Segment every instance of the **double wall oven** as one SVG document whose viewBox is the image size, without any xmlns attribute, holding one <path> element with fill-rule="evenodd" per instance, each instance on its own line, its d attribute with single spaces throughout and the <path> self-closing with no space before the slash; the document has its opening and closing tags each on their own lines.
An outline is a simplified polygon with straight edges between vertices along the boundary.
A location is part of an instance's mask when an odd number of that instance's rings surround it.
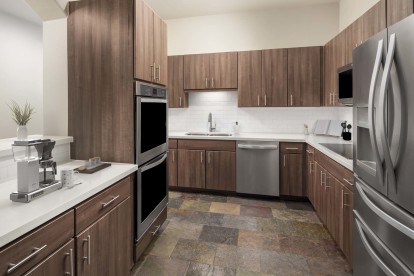
<svg viewBox="0 0 414 276">
<path fill-rule="evenodd" d="M 158 86 L 137 81 L 135 84 L 135 109 L 136 113 L 135 124 L 136 131 L 135 138 L 135 158 L 138 165 L 136 192 L 136 239 L 138 240 L 167 205 L 168 201 L 167 162 L 167 134 L 167 111 L 168 107 L 167 100 L 167 91 L 165 87 Z"/>
</svg>

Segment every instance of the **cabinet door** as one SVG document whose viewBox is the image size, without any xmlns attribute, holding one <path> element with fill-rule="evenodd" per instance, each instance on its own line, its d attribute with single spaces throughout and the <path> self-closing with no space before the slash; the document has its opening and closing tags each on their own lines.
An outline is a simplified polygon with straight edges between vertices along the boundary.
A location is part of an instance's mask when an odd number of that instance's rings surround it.
<svg viewBox="0 0 414 276">
<path fill-rule="evenodd" d="M 262 89 L 262 83 L 261 79 L 262 69 L 262 51 L 247 51 L 245 52 L 239 52 L 238 55 L 238 107 L 255 107 L 263 105 L 263 99 L 261 99 Z"/>
<path fill-rule="evenodd" d="M 413 0 L 387 0 L 387 27 L 392 25 L 412 14 L 413 14 Z"/>
<path fill-rule="evenodd" d="M 385 29 L 386 27 L 386 2 L 385 0 L 381 0 L 376 4 L 362 16 L 363 34 L 362 33 L 363 41 L 365 41 L 372 36 Z"/>
<path fill-rule="evenodd" d="M 199 54 L 195 55 L 184 55 L 184 89 L 189 90 L 206 89 L 210 88 L 210 79 L 209 72 L 210 56 L 207 54 Z"/>
<path fill-rule="evenodd" d="M 178 164 L 177 155 L 177 150 L 175 150 L 169 149 L 168 160 L 168 185 L 171 186 L 177 186 Z"/>
<path fill-rule="evenodd" d="M 308 146 L 306 152 L 306 164 L 305 162 L 306 167 L 306 171 L 307 177 L 306 176 L 308 197 L 312 205 L 315 206 L 315 194 L 314 190 L 315 178 L 315 172 L 314 153 L 314 149 L 313 149 Z"/>
<path fill-rule="evenodd" d="M 271 50 L 262 50 L 262 92 L 264 99 L 262 105 L 265 106 L 287 106 L 287 53 L 288 55 L 287 49 L 275 49 Z"/>
<path fill-rule="evenodd" d="M 229 52 L 227 53 L 221 53 L 209 54 L 210 58 L 210 70 L 209 74 L 210 76 L 210 80 L 209 84 L 212 89 L 237 89 L 237 52 Z"/>
<path fill-rule="evenodd" d="M 314 193 L 315 204 L 314 206 L 318 215 L 321 219 L 321 215 L 322 198 L 322 186 L 323 172 L 322 168 L 319 164 L 315 162 L 315 174 Z"/>
<path fill-rule="evenodd" d="M 332 80 L 332 96 L 331 105 L 334 106 L 342 106 L 339 102 L 338 85 L 338 77 L 337 72 L 339 68 L 346 65 L 346 32 L 344 31 L 339 34 L 333 39 L 333 57 Z"/>
<path fill-rule="evenodd" d="M 184 79 L 183 74 L 184 60 L 184 56 L 168 56 L 168 94 L 169 100 L 168 98 L 170 108 L 181 108 L 188 107 L 188 94 L 184 90 Z"/>
<path fill-rule="evenodd" d="M 342 249 L 348 261 L 352 268 L 352 235 L 353 213 L 353 192 L 346 187 L 342 186 L 342 213 L 343 221 L 342 225 L 343 229 L 343 247 Z"/>
<path fill-rule="evenodd" d="M 154 53 L 155 73 L 154 82 L 159 83 L 157 84 L 167 85 L 168 81 L 168 75 L 167 46 L 167 25 L 158 15 L 154 14 Z"/>
<path fill-rule="evenodd" d="M 321 47 L 304 47 L 302 48 L 292 48 L 288 49 L 288 106 L 320 106 L 321 100 Z"/>
<path fill-rule="evenodd" d="M 178 150 L 178 186 L 182 187 L 199 188 L 205 188 L 205 150 Z"/>
<path fill-rule="evenodd" d="M 128 198 L 76 237 L 77 263 L 77 275 L 129 275 L 129 271 L 131 266 L 131 259 L 133 241 L 132 237 L 131 212 L 131 199 Z"/>
<path fill-rule="evenodd" d="M 337 233 L 339 230 L 338 226 L 339 222 L 339 218 L 338 213 L 334 212 L 336 211 L 335 204 L 335 179 L 330 173 L 326 172 L 326 183 L 324 187 L 324 198 L 326 214 L 326 225 L 330 233 L 335 237 Z"/>
<path fill-rule="evenodd" d="M 326 106 L 332 106 L 333 104 L 332 98 L 333 98 L 334 89 L 335 67 L 334 44 L 335 46 L 334 39 L 333 39 L 327 43 L 324 48 L 324 101 L 323 105 Z"/>
<path fill-rule="evenodd" d="M 56 275 L 75 275 L 75 250 L 74 241 L 73 239 L 63 246 L 48 257 L 24 275 L 27 276 L 33 276 Z"/>
<path fill-rule="evenodd" d="M 352 53 L 353 49 L 357 47 L 358 45 L 362 43 L 363 39 L 363 26 L 362 17 L 359 17 L 358 19 L 354 21 L 351 25 L 347 27 L 345 31 L 346 33 L 346 64 L 348 64 L 352 63 Z"/>
<path fill-rule="evenodd" d="M 135 43 L 134 72 L 134 78 L 150 82 L 154 80 L 155 76 L 154 57 L 154 14 L 150 7 L 148 7 L 144 1 L 140 0 L 136 0 L 135 25 Z"/>
<path fill-rule="evenodd" d="M 214 151 L 206 151 L 207 164 L 206 167 L 206 188 L 214 190 L 236 191 L 236 152 Z"/>
<path fill-rule="evenodd" d="M 280 186 L 280 194 L 287 196 L 306 196 L 306 188 L 303 181 L 303 154 L 295 154 L 285 153 L 281 155 L 281 159 L 282 168 L 281 172 L 282 174 Z"/>
</svg>

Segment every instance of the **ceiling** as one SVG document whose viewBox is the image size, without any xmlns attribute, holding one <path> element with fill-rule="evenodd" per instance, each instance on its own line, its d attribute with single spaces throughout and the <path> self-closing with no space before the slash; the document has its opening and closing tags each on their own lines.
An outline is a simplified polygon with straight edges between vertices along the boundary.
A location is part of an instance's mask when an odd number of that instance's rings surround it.
<svg viewBox="0 0 414 276">
<path fill-rule="evenodd" d="M 37 24 L 40 25 L 42 24 L 42 20 L 40 18 L 31 8 L 26 2 L 25 0 L 0 0 L 0 12 L 3 12 L 23 19 Z"/>
<path fill-rule="evenodd" d="M 163 19 L 171 19 L 219 14 L 234 13 L 275 9 L 285 7 L 293 7 L 301 5 L 312 5 L 332 3 L 339 3 L 339 0 L 166 0 L 145 0 Z"/>
</svg>

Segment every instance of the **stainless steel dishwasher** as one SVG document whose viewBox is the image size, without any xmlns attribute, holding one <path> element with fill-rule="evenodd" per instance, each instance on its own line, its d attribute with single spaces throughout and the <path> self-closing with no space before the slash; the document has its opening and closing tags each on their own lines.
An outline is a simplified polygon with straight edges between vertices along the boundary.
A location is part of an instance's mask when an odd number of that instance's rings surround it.
<svg viewBox="0 0 414 276">
<path fill-rule="evenodd" d="M 238 193 L 264 195 L 269 196 L 279 196 L 279 141 L 237 141 L 237 186 L 236 190 Z"/>
</svg>

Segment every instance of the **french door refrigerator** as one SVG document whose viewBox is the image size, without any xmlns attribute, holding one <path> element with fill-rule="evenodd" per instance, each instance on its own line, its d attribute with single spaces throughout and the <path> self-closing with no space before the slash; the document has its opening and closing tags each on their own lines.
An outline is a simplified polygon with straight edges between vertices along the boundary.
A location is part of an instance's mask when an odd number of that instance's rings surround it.
<svg viewBox="0 0 414 276">
<path fill-rule="evenodd" d="M 353 51 L 354 106 L 353 110 L 356 127 L 354 134 L 354 160 L 355 186 L 353 236 L 353 253 L 354 275 L 414 275 L 414 15 L 405 19 L 372 37 Z"/>
</svg>

